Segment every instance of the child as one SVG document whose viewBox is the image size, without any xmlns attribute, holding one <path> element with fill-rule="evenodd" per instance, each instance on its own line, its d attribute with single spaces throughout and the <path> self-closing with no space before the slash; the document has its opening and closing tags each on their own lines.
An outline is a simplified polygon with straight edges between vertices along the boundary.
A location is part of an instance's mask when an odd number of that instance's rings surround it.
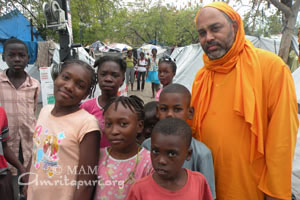
<svg viewBox="0 0 300 200">
<path fill-rule="evenodd" d="M 172 83 L 173 79 L 173 78 L 176 74 L 177 67 L 175 62 L 169 57 L 164 57 L 159 60 L 158 69 L 158 77 L 160 81 L 160 82 L 163 86 L 163 88 Z M 157 101 L 159 101 L 159 96 L 162 90 L 162 87 L 161 89 L 157 91 L 156 98 Z"/>
<path fill-rule="evenodd" d="M 99 200 L 106 199 L 112 200 L 125 199 L 131 186 L 134 182 L 151 173 L 152 169 L 149 151 L 139 146 L 136 142 L 137 133 L 142 131 L 144 114 L 143 109 L 143 101 L 135 96 L 126 97 L 120 96 L 116 98 L 104 108 L 105 124 L 105 133 L 110 143 L 111 147 L 102 148 L 100 151 L 100 156 L 98 172 L 98 176 L 99 180 L 95 198 Z"/>
<path fill-rule="evenodd" d="M 137 72 L 138 70 L 137 79 L 137 89 L 139 92 L 140 88 L 140 79 L 142 78 L 141 88 L 142 92 L 144 90 L 145 78 L 146 73 L 148 65 L 149 64 L 148 61 L 144 56 L 145 55 L 144 52 L 140 52 L 140 58 L 138 60 L 138 64 L 137 62 L 138 67 Z"/>
<path fill-rule="evenodd" d="M 130 82 L 131 87 L 131 91 L 133 91 L 134 77 L 135 79 L 134 74 L 134 66 L 136 62 L 134 57 L 132 55 L 132 50 L 128 50 L 127 53 L 127 57 L 126 55 L 125 61 L 127 66 L 126 73 L 126 83 L 128 88 L 129 82 Z"/>
<path fill-rule="evenodd" d="M 161 120 L 167 118 L 178 118 L 184 120 L 192 120 L 193 116 L 193 109 L 190 105 L 191 94 L 187 88 L 182 85 L 178 84 L 170 84 L 163 89 L 159 98 L 159 105 L 157 108 L 157 117 Z M 214 199 L 216 198 L 215 191 L 215 184 L 213 163 L 211 151 L 207 148 L 205 144 L 193 138 L 192 137 L 191 147 L 193 151 L 193 155 L 189 161 L 185 161 L 183 167 L 191 170 L 201 172 L 206 178 L 210 187 L 211 192 Z M 150 149 L 151 144 L 151 140 L 147 138 L 142 145 L 144 148 Z"/>
<path fill-rule="evenodd" d="M 148 73 L 147 77 L 146 82 L 151 82 L 152 94 L 152 98 L 155 98 L 155 94 L 159 89 L 160 82 L 158 78 L 158 65 L 157 50 L 158 49 L 154 48 L 152 50 L 152 57 L 150 57 L 149 62 L 149 66 Z"/>
<path fill-rule="evenodd" d="M 14 194 L 13 190 L 12 179 L 10 171 L 8 168 L 7 161 L 19 170 L 21 174 L 25 173 L 26 171 L 22 164 L 20 162 L 15 156 L 8 146 L 7 143 L 9 136 L 8 122 L 6 114 L 3 108 L 1 106 L 0 108 L 0 193 L 1 199 L 6 200 L 10 200 L 14 199 Z"/>
<path fill-rule="evenodd" d="M 144 128 L 141 134 L 138 135 L 138 139 L 137 140 L 139 144 L 142 144 L 144 140 L 151 137 L 152 130 L 155 125 L 158 121 L 158 119 L 156 115 L 156 111 L 158 104 L 158 102 L 156 101 L 152 101 L 145 104 L 144 109 L 145 114 L 144 123 Z"/>
<path fill-rule="evenodd" d="M 112 98 L 117 96 L 118 90 L 122 85 L 125 79 L 126 65 L 125 61 L 118 57 L 108 56 L 104 56 L 99 59 L 95 62 L 94 67 L 98 67 L 97 71 L 98 77 L 98 81 L 99 87 L 101 91 L 101 95 L 95 98 L 85 101 L 80 107 L 84 109 L 91 114 L 95 116 L 98 120 L 98 121 L 102 134 L 104 130 L 104 125 L 103 108 L 110 100 Z M 110 145 L 104 133 L 101 139 L 100 147 L 105 147 Z"/>
<path fill-rule="evenodd" d="M 8 125 L 11 135 L 11 139 L 6 142 L 16 157 L 26 166 L 28 165 L 32 151 L 32 138 L 36 121 L 35 114 L 36 108 L 38 101 L 38 97 L 40 93 L 40 83 L 35 79 L 27 74 L 24 70 L 27 65 L 29 60 L 28 49 L 24 42 L 15 38 L 12 38 L 5 41 L 3 48 L 2 60 L 5 61 L 9 68 L 1 72 L 0 73 L 0 105 L 5 109 L 9 123 Z M 12 172 L 14 185 L 18 190 L 17 183 L 17 170 L 13 167 L 9 167 L 10 171 Z M 16 190 L 15 195 L 16 197 L 20 191 Z"/>
<path fill-rule="evenodd" d="M 28 199 L 32 200 L 36 199 L 55 200 L 91 199 L 97 181 L 96 172 L 99 153 L 100 133 L 97 121 L 95 117 L 79 107 L 80 102 L 88 96 L 94 89 L 96 85 L 96 74 L 91 66 L 84 62 L 79 60 L 70 60 L 63 63 L 60 72 L 54 82 L 54 90 L 55 104 L 46 106 L 41 111 L 37 123 L 33 139 L 34 143 L 33 152 L 28 191 Z"/>
<path fill-rule="evenodd" d="M 207 182 L 205 178 L 201 173 L 182 168 L 184 161 L 190 159 L 192 154 L 192 150 L 190 146 L 192 137 L 192 130 L 186 122 L 182 120 L 174 118 L 168 118 L 158 122 L 154 128 L 151 136 L 152 140 L 151 149 L 151 159 L 154 170 L 155 170 L 153 174 L 142 179 L 136 182 L 131 188 L 127 200 L 165 200 L 167 199 L 178 200 L 186 199 L 191 200 L 212 200 L 211 193 Z"/>
</svg>

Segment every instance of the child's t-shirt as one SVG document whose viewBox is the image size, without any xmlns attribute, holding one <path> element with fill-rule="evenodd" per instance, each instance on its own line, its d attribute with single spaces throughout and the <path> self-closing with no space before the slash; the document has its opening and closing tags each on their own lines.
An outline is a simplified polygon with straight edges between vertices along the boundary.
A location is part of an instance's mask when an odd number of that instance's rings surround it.
<svg viewBox="0 0 300 200">
<path fill-rule="evenodd" d="M 64 116 L 56 117 L 51 114 L 54 105 L 49 105 L 42 108 L 35 129 L 33 140 L 33 148 L 28 191 L 28 199 L 33 200 L 73 200 L 77 182 L 77 170 L 79 161 L 80 149 L 80 144 L 86 134 L 90 132 L 99 130 L 98 124 L 95 117 L 82 109 Z M 86 171 L 79 170 L 79 173 L 85 174 L 96 173 L 98 169 L 90 169 Z"/>
<path fill-rule="evenodd" d="M 193 138 L 192 139 L 190 147 L 192 148 L 193 152 L 190 160 L 188 162 L 186 159 L 182 167 L 190 170 L 199 172 L 204 175 L 210 187 L 210 190 L 214 199 L 216 198 L 215 187 L 215 183 L 214 170 L 213 163 L 212 154 L 209 148 L 203 143 Z M 149 138 L 143 141 L 142 145 L 143 147 L 149 150 L 151 149 L 151 138 Z"/>
<path fill-rule="evenodd" d="M 8 167 L 7 162 L 4 156 L 3 148 L 2 143 L 3 142 L 7 141 L 9 138 L 8 126 L 8 122 L 7 117 L 5 111 L 1 106 L 0 109 L 0 175 L 2 175 L 6 174 Z"/>
<path fill-rule="evenodd" d="M 98 97 L 94 98 L 93 98 L 86 101 L 83 104 L 82 103 L 80 107 L 84 109 L 89 113 L 93 115 L 97 118 L 100 129 L 102 134 L 101 136 L 100 147 L 103 148 L 109 146 L 110 146 L 109 142 L 107 138 L 104 133 L 104 130 L 105 122 L 103 114 L 104 110 L 99 104 L 98 101 Z"/>
<path fill-rule="evenodd" d="M 157 101 L 159 101 L 159 98 L 161 93 L 163 89 L 164 88 L 162 88 L 158 90 L 156 94 L 155 99 Z"/>
<path fill-rule="evenodd" d="M 194 172 L 186 169 L 187 175 L 187 181 L 185 185 L 180 189 L 176 191 L 170 191 L 158 185 L 154 180 L 152 175 L 146 177 L 138 181 L 132 186 L 128 195 L 126 199 L 129 200 L 168 200 L 166 199 L 175 200 L 181 200 L 185 199 L 190 200 L 211 200 L 213 199 L 207 182 L 203 175 L 198 172 Z"/>
<path fill-rule="evenodd" d="M 158 71 L 158 67 L 159 59 L 156 57 L 154 60 L 153 57 L 150 57 L 149 60 L 150 62 L 149 71 Z"/>
<path fill-rule="evenodd" d="M 121 160 L 115 159 L 109 155 L 107 148 L 100 149 L 100 158 L 98 166 L 98 183 L 95 197 L 94 200 L 114 200 L 125 199 L 127 195 L 132 184 L 136 181 L 152 173 L 152 167 L 150 155 L 150 152 L 144 148 L 141 149 L 138 154 L 130 158 L 125 160 Z"/>
</svg>

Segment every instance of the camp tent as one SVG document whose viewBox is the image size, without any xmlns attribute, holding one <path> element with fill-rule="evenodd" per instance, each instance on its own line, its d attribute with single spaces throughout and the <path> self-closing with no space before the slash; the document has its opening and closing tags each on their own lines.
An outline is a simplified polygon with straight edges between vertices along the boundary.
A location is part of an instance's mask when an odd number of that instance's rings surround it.
<svg viewBox="0 0 300 200">
<path fill-rule="evenodd" d="M 149 56 L 152 55 L 152 49 L 157 49 L 157 57 L 159 58 L 166 54 L 167 49 L 164 48 L 160 46 L 156 45 L 149 44 L 145 44 L 143 45 L 139 48 L 138 47 L 137 52 L 139 57 L 140 52 L 144 52 L 145 54 L 145 56 Z"/>
<path fill-rule="evenodd" d="M 29 50 L 30 59 L 29 63 L 32 64 L 35 62 L 37 54 L 37 41 L 43 41 L 43 40 L 37 31 L 33 26 L 32 29 L 32 33 L 30 23 L 27 18 L 23 15 L 17 10 L 15 10 L 1 17 L 0 18 L 0 53 L 4 52 L 3 51 L 3 42 L 8 39 L 12 37 L 18 38 L 26 43 Z"/>
<path fill-rule="evenodd" d="M 292 191 L 295 196 L 296 196 L 297 200 L 300 199 L 300 132 L 298 129 L 297 138 L 297 142 L 294 157 L 292 173 Z M 298 113 L 298 119 L 300 119 L 300 115 Z"/>
</svg>

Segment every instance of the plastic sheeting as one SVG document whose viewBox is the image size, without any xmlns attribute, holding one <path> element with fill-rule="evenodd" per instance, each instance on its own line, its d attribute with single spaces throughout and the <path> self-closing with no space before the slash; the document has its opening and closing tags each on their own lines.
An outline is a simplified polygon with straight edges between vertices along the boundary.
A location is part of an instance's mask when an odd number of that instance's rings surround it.
<svg viewBox="0 0 300 200">
<path fill-rule="evenodd" d="M 292 175 L 292 192 L 296 197 L 297 200 L 300 200 L 300 130 L 298 130 L 297 138 L 297 142 L 295 151 L 293 164 Z M 300 115 L 298 115 L 299 120 L 300 119 Z"/>
<path fill-rule="evenodd" d="M 153 55 L 152 54 L 152 49 L 157 49 L 157 57 L 160 58 L 164 55 L 167 50 L 167 49 L 164 48 L 160 46 L 156 45 L 148 44 L 144 44 L 144 45 L 137 49 L 138 57 L 139 57 L 140 52 L 144 52 L 146 57 L 149 56 Z"/>
<path fill-rule="evenodd" d="M 183 85 L 189 89 L 191 92 L 193 82 L 196 74 L 199 69 L 203 66 L 203 62 L 202 58 L 203 54 L 203 51 L 200 45 L 201 44 L 193 44 L 185 47 L 175 48 L 170 57 L 176 62 L 177 68 L 176 74 L 173 80 L 174 83 L 178 83 Z"/>
<path fill-rule="evenodd" d="M 3 50 L 3 46 L 2 42 L 12 37 L 18 38 L 19 39 L 25 42 L 28 48 L 30 57 L 29 63 L 32 64 L 35 62 L 37 55 L 37 41 L 43 41 L 43 40 L 37 31 L 33 26 L 32 30 L 33 38 L 31 38 L 31 32 L 30 23 L 27 18 L 22 15 L 18 10 L 15 10 L 1 17 L 0 18 L 0 51 L 2 54 Z"/>
</svg>

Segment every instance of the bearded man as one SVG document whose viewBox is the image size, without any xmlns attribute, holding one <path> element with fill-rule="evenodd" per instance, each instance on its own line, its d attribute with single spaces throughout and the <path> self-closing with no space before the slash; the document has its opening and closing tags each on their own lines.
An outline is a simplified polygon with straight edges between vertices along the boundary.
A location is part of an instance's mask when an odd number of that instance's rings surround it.
<svg viewBox="0 0 300 200">
<path fill-rule="evenodd" d="M 298 110 L 293 80 L 289 68 L 277 55 L 264 50 L 255 48 L 245 37 L 242 20 L 239 14 L 226 4 L 221 2 L 215 2 L 205 6 L 198 11 L 195 20 L 200 43 L 205 53 L 203 57 L 204 67 L 198 71 L 192 89 L 192 99 L 191 103 L 195 110 L 194 120 L 191 122 L 195 138 L 206 144 L 212 151 L 214 163 L 216 182 L 216 194 L 218 200 L 253 200 L 276 199 L 291 199 L 291 172 L 297 132 L 299 124 L 297 114 Z"/>
</svg>

